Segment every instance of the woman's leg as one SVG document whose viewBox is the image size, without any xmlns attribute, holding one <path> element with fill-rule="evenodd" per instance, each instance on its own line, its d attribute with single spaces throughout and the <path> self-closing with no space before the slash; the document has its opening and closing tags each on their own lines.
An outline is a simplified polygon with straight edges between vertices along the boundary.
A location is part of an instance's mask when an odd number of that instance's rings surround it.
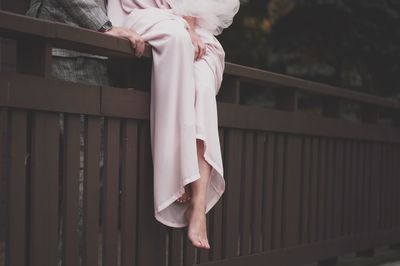
<svg viewBox="0 0 400 266">
<path fill-rule="evenodd" d="M 197 152 L 200 175 L 200 179 L 194 181 L 191 185 L 192 196 L 191 201 L 186 213 L 189 224 L 188 231 L 188 236 L 194 246 L 201 248 L 209 249 L 210 247 L 207 236 L 206 219 L 206 205 L 207 201 L 206 196 L 207 188 L 211 172 L 211 166 L 208 164 L 203 155 L 204 153 L 204 141 L 197 139 Z"/>
<path fill-rule="evenodd" d="M 185 186 L 184 189 L 185 190 L 183 195 L 176 200 L 176 202 L 183 204 L 188 203 L 191 198 L 191 189 L 189 184 Z"/>
</svg>

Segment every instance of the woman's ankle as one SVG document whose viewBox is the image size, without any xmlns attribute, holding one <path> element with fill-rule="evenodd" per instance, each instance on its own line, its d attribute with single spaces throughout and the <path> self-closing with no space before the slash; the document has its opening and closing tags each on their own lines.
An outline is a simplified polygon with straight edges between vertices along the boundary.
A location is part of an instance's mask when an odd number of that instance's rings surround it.
<svg viewBox="0 0 400 266">
<path fill-rule="evenodd" d="M 194 211 L 198 211 L 205 212 L 206 208 L 206 200 L 204 199 L 200 199 L 192 198 L 191 200 L 191 204 L 190 204 L 193 212 Z"/>
</svg>

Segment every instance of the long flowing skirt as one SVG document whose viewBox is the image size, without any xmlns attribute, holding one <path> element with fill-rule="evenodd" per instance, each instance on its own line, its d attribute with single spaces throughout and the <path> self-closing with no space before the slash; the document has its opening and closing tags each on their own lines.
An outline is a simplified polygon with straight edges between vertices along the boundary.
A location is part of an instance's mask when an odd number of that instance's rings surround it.
<svg viewBox="0 0 400 266">
<path fill-rule="evenodd" d="M 200 60 L 194 62 L 194 49 L 184 20 L 167 9 L 152 8 L 134 9 L 127 18 L 124 26 L 132 28 L 137 32 L 153 47 L 153 70 L 152 75 L 150 116 L 151 134 L 151 142 L 154 170 L 154 200 L 155 216 L 157 220 L 166 225 L 174 227 L 183 227 L 187 225 L 184 215 L 185 210 L 188 205 L 174 202 L 184 193 L 184 186 L 200 178 L 197 154 L 196 139 L 204 140 L 205 149 L 204 158 L 212 167 L 210 179 L 207 190 L 207 212 L 217 203 L 225 189 L 225 182 L 223 176 L 223 168 L 218 130 L 216 97 L 221 84 L 224 66 L 224 51 L 219 43 L 213 35 L 206 31 L 199 29 L 198 34 L 206 45 L 206 55 Z"/>
</svg>

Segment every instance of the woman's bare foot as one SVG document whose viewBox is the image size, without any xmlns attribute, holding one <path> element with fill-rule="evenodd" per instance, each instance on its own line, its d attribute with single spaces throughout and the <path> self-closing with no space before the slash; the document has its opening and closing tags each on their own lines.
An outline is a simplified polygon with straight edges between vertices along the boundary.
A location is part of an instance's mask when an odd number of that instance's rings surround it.
<svg viewBox="0 0 400 266">
<path fill-rule="evenodd" d="M 184 204 L 190 201 L 191 197 L 191 193 L 190 188 L 189 186 L 185 186 L 185 191 L 183 195 L 176 200 L 176 202 L 183 204 Z"/>
<path fill-rule="evenodd" d="M 188 237 L 189 239 L 195 247 L 205 249 L 210 249 L 210 246 L 208 240 L 207 234 L 207 230 L 205 208 L 200 206 L 198 207 L 191 203 L 188 207 L 185 213 L 186 218 L 188 222 Z"/>
</svg>

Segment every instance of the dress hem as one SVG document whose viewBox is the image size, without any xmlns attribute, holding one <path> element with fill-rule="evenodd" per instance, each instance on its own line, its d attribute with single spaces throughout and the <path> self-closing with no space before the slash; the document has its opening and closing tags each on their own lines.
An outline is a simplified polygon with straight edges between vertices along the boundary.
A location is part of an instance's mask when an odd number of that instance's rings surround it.
<svg viewBox="0 0 400 266">
<path fill-rule="evenodd" d="M 184 180 L 182 188 L 180 188 L 178 192 L 174 193 L 169 199 L 159 206 L 155 212 L 155 217 L 157 220 L 165 225 L 178 228 L 185 227 L 189 224 L 185 223 L 176 223 L 168 221 L 162 218 L 159 214 L 162 211 L 175 201 L 182 195 L 185 193 L 184 186 L 197 180 L 200 178 L 200 173 L 196 174 Z M 203 155 L 205 159 L 210 165 L 213 169 L 212 170 L 216 171 L 224 183 L 223 172 L 217 164 L 212 160 L 210 158 L 207 154 L 207 146 L 206 141 L 204 136 L 197 134 L 195 139 L 201 139 L 204 143 L 204 153 Z M 225 189 L 221 190 L 216 187 L 211 181 L 212 172 L 210 175 L 210 184 L 212 188 L 216 193 L 214 197 L 208 201 L 206 208 L 206 215 L 210 210 L 218 201 L 221 197 L 225 190 Z"/>
</svg>

